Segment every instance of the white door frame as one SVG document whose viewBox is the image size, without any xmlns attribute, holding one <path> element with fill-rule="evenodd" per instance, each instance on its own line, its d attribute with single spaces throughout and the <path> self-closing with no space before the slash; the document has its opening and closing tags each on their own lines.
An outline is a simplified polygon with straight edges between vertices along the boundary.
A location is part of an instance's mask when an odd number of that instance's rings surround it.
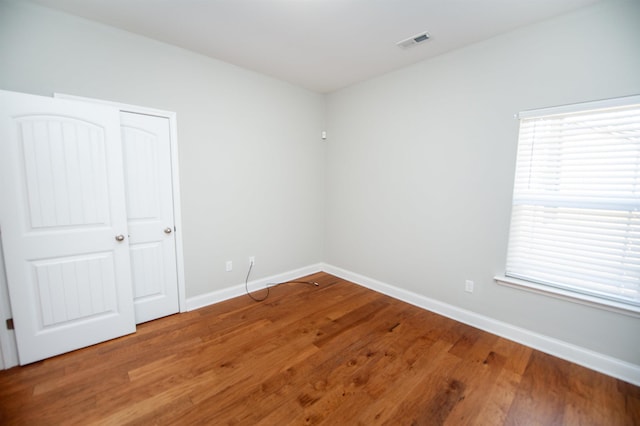
<svg viewBox="0 0 640 426">
<path fill-rule="evenodd" d="M 124 112 L 128 112 L 151 115 L 169 119 L 170 132 L 172 181 L 174 218 L 176 230 L 175 234 L 177 279 L 178 285 L 179 307 L 180 312 L 187 312 L 184 270 L 181 211 L 179 176 L 178 145 L 177 140 L 177 120 L 175 112 L 103 100 L 60 93 L 54 93 L 53 97 L 58 98 L 113 106 Z M 9 312 L 4 312 L 3 305 L 4 299 L 7 295 L 6 288 L 7 284 L 2 276 L 0 282 L 4 289 L 0 291 L 0 369 L 7 369 L 18 365 L 17 348 L 13 331 L 6 329 L 4 322 L 8 318 Z M 4 268 L 0 268 L 1 274 Z"/>
<path fill-rule="evenodd" d="M 8 285 L 6 278 L 3 260 L 2 245 L 0 242 L 0 330 L 0 369 L 7 369 L 19 364 L 15 334 L 14 330 L 10 330 L 6 329 L 5 321 L 12 316 L 11 307 L 9 302 Z"/>
</svg>

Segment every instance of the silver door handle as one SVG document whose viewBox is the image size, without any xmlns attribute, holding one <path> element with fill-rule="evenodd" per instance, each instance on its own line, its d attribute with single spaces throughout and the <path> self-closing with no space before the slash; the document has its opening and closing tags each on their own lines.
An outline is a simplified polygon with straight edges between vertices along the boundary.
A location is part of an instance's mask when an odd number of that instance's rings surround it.
<svg viewBox="0 0 640 426">
<path fill-rule="evenodd" d="M 168 227 L 164 229 L 164 233 L 169 234 L 171 234 L 172 230 L 170 227 Z"/>
<path fill-rule="evenodd" d="M 116 241 L 121 242 L 125 239 L 124 235 L 120 234 L 121 235 L 116 235 L 115 237 Z"/>
</svg>

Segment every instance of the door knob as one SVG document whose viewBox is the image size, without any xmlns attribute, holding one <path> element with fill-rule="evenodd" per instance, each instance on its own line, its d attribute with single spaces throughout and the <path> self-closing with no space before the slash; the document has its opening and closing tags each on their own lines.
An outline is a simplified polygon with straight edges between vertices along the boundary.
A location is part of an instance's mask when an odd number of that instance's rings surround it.
<svg viewBox="0 0 640 426">
<path fill-rule="evenodd" d="M 169 234 L 173 231 L 172 230 L 170 227 L 168 227 L 164 229 L 164 233 Z"/>
<path fill-rule="evenodd" d="M 124 235 L 120 234 L 121 235 L 116 235 L 115 237 L 116 241 L 121 242 L 125 239 Z"/>
</svg>

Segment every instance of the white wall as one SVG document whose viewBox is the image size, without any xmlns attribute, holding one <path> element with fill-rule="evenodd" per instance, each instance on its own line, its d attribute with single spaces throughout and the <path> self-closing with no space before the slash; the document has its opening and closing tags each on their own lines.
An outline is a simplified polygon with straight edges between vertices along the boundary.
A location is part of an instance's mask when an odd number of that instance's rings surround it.
<svg viewBox="0 0 640 426">
<path fill-rule="evenodd" d="M 640 365 L 640 319 L 497 285 L 492 278 L 504 271 L 518 127 L 513 113 L 523 110 L 640 93 L 640 1 L 601 2 L 591 7 L 506 34 L 328 95 L 328 121 L 326 245 L 326 263 L 477 313 Z M 464 293 L 464 279 L 473 279 L 477 285 L 474 294 Z"/>
<path fill-rule="evenodd" d="M 5 0 L 0 2 L 0 88 L 49 96 L 57 92 L 116 101 L 177 112 L 186 289 L 189 298 L 245 282 L 249 256 L 257 257 L 252 279 L 268 276 L 321 262 L 322 252 L 324 142 L 319 138 L 324 125 L 324 100 L 322 96 L 252 72 L 178 48 L 119 30 L 36 6 Z M 225 260 L 234 260 L 234 271 L 225 273 Z"/>
</svg>

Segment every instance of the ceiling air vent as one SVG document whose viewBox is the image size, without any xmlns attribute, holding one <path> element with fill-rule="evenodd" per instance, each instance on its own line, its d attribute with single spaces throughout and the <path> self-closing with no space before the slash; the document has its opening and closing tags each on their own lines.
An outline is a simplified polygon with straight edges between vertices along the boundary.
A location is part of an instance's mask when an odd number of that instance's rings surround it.
<svg viewBox="0 0 640 426">
<path fill-rule="evenodd" d="M 398 47 L 405 48 L 409 48 L 417 45 L 422 43 L 426 41 L 430 38 L 430 34 L 427 32 L 422 32 L 407 39 L 400 41 L 396 43 Z"/>
</svg>

